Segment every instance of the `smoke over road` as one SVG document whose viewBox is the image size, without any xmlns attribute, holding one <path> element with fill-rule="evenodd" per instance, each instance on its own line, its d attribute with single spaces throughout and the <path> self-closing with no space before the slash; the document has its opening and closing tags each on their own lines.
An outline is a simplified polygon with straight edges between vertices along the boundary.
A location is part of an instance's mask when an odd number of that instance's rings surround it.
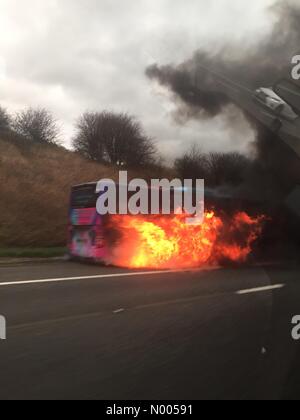
<svg viewBox="0 0 300 420">
<path fill-rule="evenodd" d="M 200 50 L 196 52 L 192 58 L 178 66 L 169 65 L 165 66 L 153 65 L 146 69 L 146 74 L 150 79 L 154 79 L 171 90 L 177 99 L 181 99 L 184 103 L 190 107 L 190 117 L 213 117 L 223 111 L 230 101 L 224 94 L 216 91 L 214 78 L 202 68 L 211 69 L 229 78 L 234 81 L 247 86 L 251 89 L 262 86 L 270 86 L 280 78 L 290 73 L 291 69 L 291 58 L 299 51 L 300 39 L 300 5 L 290 1 L 283 0 L 278 2 L 269 9 L 270 17 L 275 17 L 274 28 L 268 36 L 257 45 L 245 48 L 240 44 L 238 48 L 231 45 L 226 46 L 217 54 L 213 48 L 211 53 Z"/>
<path fill-rule="evenodd" d="M 290 0 L 282 0 L 275 3 L 268 11 L 270 17 L 274 22 L 273 28 L 266 37 L 251 46 L 243 46 L 242 40 L 238 45 L 225 45 L 217 53 L 213 47 L 210 52 L 202 50 L 196 51 L 193 57 L 177 66 L 171 65 L 160 66 L 156 64 L 147 68 L 146 73 L 149 79 L 157 81 L 171 92 L 173 99 L 177 106 L 176 117 L 179 122 L 191 119 L 209 119 L 221 114 L 225 116 L 228 126 L 236 128 L 238 132 L 241 122 L 241 110 L 231 104 L 232 101 L 218 85 L 214 72 L 221 75 L 239 85 L 250 89 L 249 93 L 260 86 L 269 87 L 283 77 L 290 77 L 292 68 L 291 58 L 299 51 L 300 41 L 300 4 Z M 284 197 L 291 187 L 300 180 L 299 161 L 290 149 L 278 138 L 276 134 L 266 129 L 249 115 L 245 113 L 246 117 L 250 122 L 256 134 L 255 150 L 255 162 L 250 178 L 256 178 L 255 185 L 250 181 L 247 186 L 248 190 L 258 189 L 264 194 L 267 189 L 271 196 Z"/>
</svg>

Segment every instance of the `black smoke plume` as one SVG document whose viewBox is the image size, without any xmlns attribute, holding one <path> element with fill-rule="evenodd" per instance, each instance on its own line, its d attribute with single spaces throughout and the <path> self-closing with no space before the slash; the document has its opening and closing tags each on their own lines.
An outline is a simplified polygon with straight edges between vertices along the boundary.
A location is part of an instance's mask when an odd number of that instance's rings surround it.
<svg viewBox="0 0 300 420">
<path fill-rule="evenodd" d="M 192 58 L 178 66 L 169 65 L 165 66 L 153 65 L 146 69 L 146 74 L 151 79 L 155 79 L 168 88 L 187 105 L 200 111 L 203 117 L 212 117 L 221 112 L 230 101 L 223 93 L 216 91 L 214 78 L 204 69 L 210 69 L 234 81 L 253 89 L 263 86 L 270 87 L 279 79 L 290 75 L 292 57 L 300 51 L 300 5 L 290 1 L 281 0 L 269 9 L 269 13 L 276 17 L 274 28 L 271 33 L 263 40 L 259 40 L 259 45 L 244 49 L 242 45 L 235 49 L 230 46 L 225 46 L 217 53 L 198 50 Z"/>
<path fill-rule="evenodd" d="M 155 80 L 169 89 L 178 105 L 177 116 L 181 114 L 183 120 L 190 118 L 211 118 L 223 112 L 231 101 L 224 92 L 218 90 L 213 71 L 252 90 L 261 87 L 270 87 L 280 79 L 284 77 L 290 77 L 292 67 L 291 58 L 300 51 L 300 1 L 282 0 L 277 2 L 269 10 L 270 18 L 274 19 L 273 30 L 262 40 L 255 45 L 245 48 L 241 44 L 237 49 L 231 45 L 225 46 L 216 53 L 202 50 L 198 50 L 192 58 L 177 66 L 170 65 L 162 66 L 155 64 L 146 69 L 146 73 L 149 78 Z M 278 138 L 276 134 L 265 129 L 250 118 L 253 127 L 257 134 L 255 147 L 256 155 L 252 179 L 261 177 L 253 188 L 259 188 L 263 185 L 271 195 L 284 197 L 295 183 L 300 183 L 300 162 L 290 149 Z M 231 119 L 230 124 L 234 124 L 234 119 Z M 237 123 L 240 118 L 236 118 Z"/>
</svg>

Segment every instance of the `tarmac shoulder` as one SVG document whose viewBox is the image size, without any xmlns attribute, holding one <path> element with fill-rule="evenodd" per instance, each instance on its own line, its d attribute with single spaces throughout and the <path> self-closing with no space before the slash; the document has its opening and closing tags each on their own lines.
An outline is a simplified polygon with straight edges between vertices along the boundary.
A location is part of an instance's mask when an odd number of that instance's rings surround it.
<svg viewBox="0 0 300 420">
<path fill-rule="evenodd" d="M 28 265 L 32 264 L 41 263 L 61 262 L 66 260 L 66 257 L 51 257 L 47 258 L 0 258 L 0 267 L 11 266 Z"/>
</svg>

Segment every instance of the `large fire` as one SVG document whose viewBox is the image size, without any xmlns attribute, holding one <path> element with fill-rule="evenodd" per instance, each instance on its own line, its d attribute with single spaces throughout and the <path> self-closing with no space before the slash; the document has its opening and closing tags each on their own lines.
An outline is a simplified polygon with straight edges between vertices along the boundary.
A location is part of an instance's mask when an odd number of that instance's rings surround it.
<svg viewBox="0 0 300 420">
<path fill-rule="evenodd" d="M 133 268 L 150 268 L 154 269 L 181 268 L 195 268 L 207 265 L 217 265 L 224 261 L 245 262 L 252 251 L 252 246 L 262 232 L 263 216 L 251 217 L 244 212 L 240 212 L 231 217 L 225 216 L 218 216 L 213 212 L 206 212 L 203 224 L 186 224 L 186 215 L 158 216 L 114 216 L 112 222 L 120 237 L 114 250 L 113 263 L 119 266 Z"/>
</svg>

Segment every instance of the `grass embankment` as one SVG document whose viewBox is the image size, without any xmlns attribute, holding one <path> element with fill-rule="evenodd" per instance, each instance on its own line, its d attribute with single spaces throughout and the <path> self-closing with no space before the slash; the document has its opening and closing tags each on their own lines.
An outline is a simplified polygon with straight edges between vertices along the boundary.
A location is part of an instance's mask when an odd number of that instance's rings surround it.
<svg viewBox="0 0 300 420">
<path fill-rule="evenodd" d="M 66 253 L 66 248 L 62 247 L 55 247 L 51 248 L 0 248 L 0 258 L 48 258 L 63 257 Z"/>
<path fill-rule="evenodd" d="M 86 182 L 96 181 L 104 177 L 116 178 L 117 169 L 88 161 L 76 154 L 61 147 L 51 146 L 39 146 L 24 144 L 19 144 L 11 139 L 1 140 L 0 134 L 0 256 L 54 256 L 61 255 L 61 247 L 65 247 L 67 234 L 67 221 L 70 186 Z"/>
</svg>

